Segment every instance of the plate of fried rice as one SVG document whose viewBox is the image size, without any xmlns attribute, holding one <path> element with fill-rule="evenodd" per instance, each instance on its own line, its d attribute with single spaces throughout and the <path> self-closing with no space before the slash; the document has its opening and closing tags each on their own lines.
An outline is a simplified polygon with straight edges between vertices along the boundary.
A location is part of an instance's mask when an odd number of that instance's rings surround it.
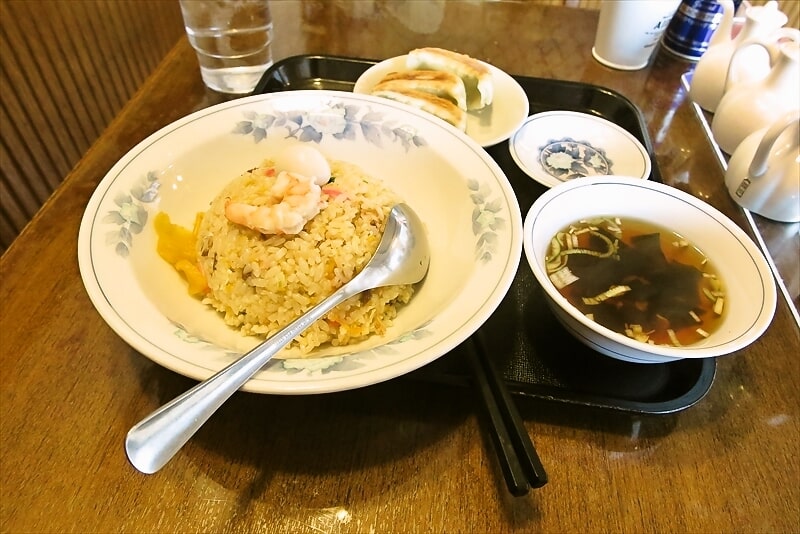
<svg viewBox="0 0 800 534">
<path fill-rule="evenodd" d="M 169 125 L 139 143 L 108 172 L 91 196 L 81 223 L 78 244 L 79 270 L 91 301 L 109 326 L 128 344 L 155 363 L 192 379 L 205 380 L 296 318 L 351 279 L 373 255 L 392 205 L 405 202 L 422 218 L 431 248 L 431 264 L 425 280 L 412 286 L 393 286 L 365 292 L 343 302 L 295 340 L 242 387 L 246 391 L 275 394 L 312 394 L 354 389 L 395 378 L 428 364 L 462 343 L 487 320 L 507 294 L 522 255 L 522 220 L 516 197 L 502 170 L 480 146 L 463 133 L 432 116 L 399 103 L 368 95 L 329 91 L 292 91 L 246 97 L 203 109 Z M 304 169 L 310 153 L 329 173 L 322 178 Z"/>
</svg>

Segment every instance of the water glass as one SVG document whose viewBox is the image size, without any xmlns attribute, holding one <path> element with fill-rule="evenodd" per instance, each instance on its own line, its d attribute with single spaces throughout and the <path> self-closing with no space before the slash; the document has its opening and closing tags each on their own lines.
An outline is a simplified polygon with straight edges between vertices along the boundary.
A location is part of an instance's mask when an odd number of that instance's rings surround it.
<svg viewBox="0 0 800 534">
<path fill-rule="evenodd" d="M 273 26 L 268 0 L 179 0 L 186 32 L 190 42 L 197 54 L 203 81 L 211 89 L 225 93 L 244 94 L 252 91 L 262 75 L 273 62 L 271 49 Z"/>
</svg>

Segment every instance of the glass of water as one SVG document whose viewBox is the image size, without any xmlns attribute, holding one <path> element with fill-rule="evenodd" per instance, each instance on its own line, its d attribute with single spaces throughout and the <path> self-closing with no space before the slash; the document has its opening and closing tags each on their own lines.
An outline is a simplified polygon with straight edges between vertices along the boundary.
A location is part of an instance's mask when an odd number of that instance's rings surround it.
<svg viewBox="0 0 800 534">
<path fill-rule="evenodd" d="M 262 75 L 273 62 L 271 47 L 273 27 L 268 0 L 179 0 L 186 32 L 189 40 L 197 54 L 203 81 L 211 89 L 225 93 L 244 94 L 252 91 Z"/>
</svg>

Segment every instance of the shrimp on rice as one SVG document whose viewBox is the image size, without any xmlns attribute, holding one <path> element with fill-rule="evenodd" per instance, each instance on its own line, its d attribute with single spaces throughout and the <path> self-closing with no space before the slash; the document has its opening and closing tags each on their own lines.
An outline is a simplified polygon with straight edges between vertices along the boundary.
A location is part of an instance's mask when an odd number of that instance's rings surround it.
<svg viewBox="0 0 800 534">
<path fill-rule="evenodd" d="M 324 206 L 321 186 L 316 183 L 314 178 L 293 172 L 281 171 L 269 192 L 267 203 L 257 206 L 226 199 L 225 206 L 225 216 L 230 222 L 241 225 L 265 234 L 298 234 L 308 222 L 318 214 Z"/>
</svg>

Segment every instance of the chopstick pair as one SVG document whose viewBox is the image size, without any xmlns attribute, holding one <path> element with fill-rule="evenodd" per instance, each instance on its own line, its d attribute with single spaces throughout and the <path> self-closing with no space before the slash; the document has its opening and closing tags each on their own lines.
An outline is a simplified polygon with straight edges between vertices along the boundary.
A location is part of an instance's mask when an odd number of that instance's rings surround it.
<svg viewBox="0 0 800 534">
<path fill-rule="evenodd" d="M 532 488 L 537 488 L 546 484 L 548 480 L 547 475 L 507 388 L 502 377 L 495 368 L 476 332 L 471 338 L 474 350 L 467 350 L 476 385 L 483 399 L 491 429 L 490 434 L 500 461 L 501 470 L 509 490 L 514 496 L 523 496 Z"/>
</svg>

